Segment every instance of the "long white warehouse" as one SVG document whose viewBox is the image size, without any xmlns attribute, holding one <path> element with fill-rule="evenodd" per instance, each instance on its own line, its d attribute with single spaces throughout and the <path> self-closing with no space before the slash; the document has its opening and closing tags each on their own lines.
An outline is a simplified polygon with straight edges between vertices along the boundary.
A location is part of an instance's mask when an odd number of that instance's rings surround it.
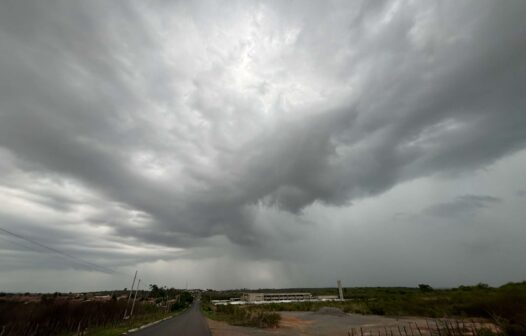
<svg viewBox="0 0 526 336">
<path fill-rule="evenodd" d="M 312 293 L 243 293 L 241 296 L 241 301 L 249 302 L 268 301 L 295 301 L 312 300 L 313 298 Z"/>
</svg>

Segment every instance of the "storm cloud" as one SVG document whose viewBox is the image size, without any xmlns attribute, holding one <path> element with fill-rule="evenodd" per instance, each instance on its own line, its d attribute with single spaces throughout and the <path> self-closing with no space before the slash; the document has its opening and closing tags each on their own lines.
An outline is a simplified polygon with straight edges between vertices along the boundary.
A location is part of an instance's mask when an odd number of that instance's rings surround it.
<svg viewBox="0 0 526 336">
<path fill-rule="evenodd" d="M 332 222 L 338 212 L 355 208 L 355 204 L 374 200 L 404 184 L 420 180 L 457 181 L 484 171 L 505 159 L 521 154 L 526 144 L 526 26 L 524 1 L 445 1 L 431 4 L 413 1 L 285 2 L 145 2 L 5 1 L 0 7 L 0 197 L 3 201 L 0 211 L 3 227 L 106 265 L 126 267 L 158 260 L 201 260 L 219 255 L 232 264 L 257 261 L 282 262 L 294 268 L 295 256 L 305 252 L 299 247 L 289 251 L 290 247 L 325 229 L 314 213 L 322 210 Z M 437 217 L 455 216 L 506 201 L 505 190 L 454 190 L 458 198 L 450 202 L 437 198 L 422 206 L 423 213 Z M 10 269 L 35 268 L 18 246 L 5 247 L 14 253 L 4 264 Z"/>
<path fill-rule="evenodd" d="M 472 215 L 476 210 L 489 207 L 490 206 L 501 201 L 500 199 L 495 197 L 484 195 L 464 195 L 456 198 L 454 201 L 442 203 L 437 204 L 425 209 L 425 213 L 433 216 L 446 217 L 451 216 L 453 217 L 466 214 Z"/>
</svg>

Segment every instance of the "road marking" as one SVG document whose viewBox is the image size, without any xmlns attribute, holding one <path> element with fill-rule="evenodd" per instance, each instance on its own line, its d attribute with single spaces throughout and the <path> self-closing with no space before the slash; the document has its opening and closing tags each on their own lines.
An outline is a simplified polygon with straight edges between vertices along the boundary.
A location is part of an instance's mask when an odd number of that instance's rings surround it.
<svg viewBox="0 0 526 336">
<path fill-rule="evenodd" d="M 160 320 L 143 325 L 137 328 L 134 328 L 129 330 L 125 333 L 122 335 L 127 335 L 128 333 L 132 333 L 154 325 L 169 319 L 173 318 L 175 315 L 174 316 L 170 316 Z"/>
</svg>

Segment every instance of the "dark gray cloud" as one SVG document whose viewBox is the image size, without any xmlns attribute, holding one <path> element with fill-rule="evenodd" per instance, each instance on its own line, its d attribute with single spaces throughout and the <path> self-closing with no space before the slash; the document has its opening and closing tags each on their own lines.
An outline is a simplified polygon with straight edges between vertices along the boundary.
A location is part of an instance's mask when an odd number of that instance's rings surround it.
<svg viewBox="0 0 526 336">
<path fill-rule="evenodd" d="M 346 207 L 359 200 L 378 196 L 405 182 L 426 177 L 454 178 L 479 171 L 525 148 L 526 140 L 526 84 L 525 5 L 523 1 L 462 3 L 447 1 L 439 4 L 378 1 L 284 3 L 259 1 L 221 5 L 206 1 L 194 3 L 139 2 L 109 3 L 103 1 L 69 2 L 6 1 L 0 7 L 0 183 L 4 196 L 15 199 L 4 207 L 7 227 L 46 236 L 44 231 L 57 232 L 61 229 L 48 224 L 58 217 L 69 227 L 97 228 L 128 247 L 135 244 L 202 249 L 221 236 L 247 249 L 254 258 L 277 258 L 278 252 L 269 250 L 267 241 L 286 241 L 294 236 L 292 229 L 315 229 L 305 210 L 315 205 Z M 498 200 L 468 194 L 448 203 L 435 204 L 424 211 L 435 216 L 454 216 L 492 205 Z M 41 218 L 17 218 L 22 210 L 41 213 Z M 67 237 L 54 236 L 48 243 L 61 244 Z M 169 254 L 160 253 L 158 258 L 167 259 Z"/>
<path fill-rule="evenodd" d="M 474 215 L 477 210 L 489 207 L 496 204 L 500 203 L 502 200 L 496 197 L 484 195 L 464 195 L 456 198 L 454 201 L 436 204 L 425 209 L 424 213 L 429 215 L 441 217 L 456 217 L 466 215 Z"/>
</svg>

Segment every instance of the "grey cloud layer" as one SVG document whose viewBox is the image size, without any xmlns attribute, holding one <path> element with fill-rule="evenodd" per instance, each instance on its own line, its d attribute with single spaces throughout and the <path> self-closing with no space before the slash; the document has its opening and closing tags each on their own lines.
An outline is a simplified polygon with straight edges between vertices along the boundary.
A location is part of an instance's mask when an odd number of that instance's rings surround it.
<svg viewBox="0 0 526 336">
<path fill-rule="evenodd" d="M 108 225 L 116 235 L 153 243 L 186 247 L 204 244 L 198 238 L 222 235 L 241 245 L 259 244 L 261 236 L 273 236 L 257 220 L 258 208 L 273 207 L 296 214 L 315 202 L 339 206 L 357 199 L 379 194 L 404 181 L 437 174 L 448 175 L 474 171 L 524 147 L 526 139 L 526 44 L 525 4 L 522 0 L 499 3 L 495 1 L 420 3 L 366 1 L 328 5 L 324 2 L 292 5 L 279 2 L 230 4 L 224 8 L 212 3 L 191 4 L 79 2 L 48 3 L 36 2 L 4 2 L 0 15 L 0 144 L 14 164 L 0 173 L 4 185 L 16 172 L 76 181 L 105 199 L 143 214 L 148 225 L 130 225 L 126 215 L 121 221 L 109 212 L 84 220 L 94 225 Z M 492 200 L 467 197 L 455 205 L 438 206 L 432 213 L 455 210 L 458 204 L 480 208 Z M 67 201 L 49 193 L 36 202 L 67 210 Z M 27 185 L 15 186 L 26 191 Z"/>
<path fill-rule="evenodd" d="M 437 204 L 425 209 L 424 213 L 431 215 L 441 217 L 456 217 L 464 215 L 472 215 L 476 210 L 488 207 L 502 201 L 502 200 L 496 197 L 485 195 L 465 195 L 456 198 L 456 200 L 449 202 Z"/>
</svg>

